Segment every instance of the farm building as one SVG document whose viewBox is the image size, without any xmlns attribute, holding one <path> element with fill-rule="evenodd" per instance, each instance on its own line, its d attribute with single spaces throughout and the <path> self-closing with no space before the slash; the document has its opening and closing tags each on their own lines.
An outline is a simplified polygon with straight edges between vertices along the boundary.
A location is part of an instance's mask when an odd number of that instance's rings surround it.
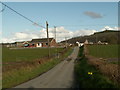
<svg viewBox="0 0 120 90">
<path fill-rule="evenodd" d="M 1 43 L 2 46 L 8 47 L 10 44 L 11 43 Z"/>
<path fill-rule="evenodd" d="M 48 47 L 48 43 L 47 38 L 43 38 L 39 39 L 33 39 L 30 41 L 24 41 L 20 42 L 8 43 L 2 44 L 2 46 L 9 47 Z M 53 38 L 49 38 L 50 47 L 54 47 L 57 46 L 56 40 Z"/>
<path fill-rule="evenodd" d="M 79 47 L 83 46 L 84 44 L 85 43 L 81 43 L 77 41 L 76 43 L 77 43 Z"/>
<path fill-rule="evenodd" d="M 16 47 L 16 43 L 15 42 L 10 44 L 6 47 Z"/>
<path fill-rule="evenodd" d="M 31 41 L 24 41 L 20 42 L 16 42 L 13 44 L 16 44 L 16 47 L 21 47 L 28 46 L 28 45 L 30 42 Z M 27 44 L 27 45 L 26 45 L 26 44 Z"/>
<path fill-rule="evenodd" d="M 29 46 L 31 41 L 24 41 L 23 44 L 24 47 L 28 47 Z"/>
<path fill-rule="evenodd" d="M 84 43 L 85 44 L 89 44 L 88 40 L 86 39 Z"/>
<path fill-rule="evenodd" d="M 30 43 L 31 44 L 36 47 L 47 47 L 48 45 L 47 38 L 43 38 L 39 39 L 32 39 Z M 55 47 L 57 44 L 55 39 L 53 38 L 49 38 L 50 47 Z"/>
<path fill-rule="evenodd" d="M 23 42 L 15 42 L 16 46 L 19 47 L 23 46 Z"/>
<path fill-rule="evenodd" d="M 98 41 L 98 44 L 102 44 L 107 45 L 109 43 L 105 42 Z"/>
</svg>

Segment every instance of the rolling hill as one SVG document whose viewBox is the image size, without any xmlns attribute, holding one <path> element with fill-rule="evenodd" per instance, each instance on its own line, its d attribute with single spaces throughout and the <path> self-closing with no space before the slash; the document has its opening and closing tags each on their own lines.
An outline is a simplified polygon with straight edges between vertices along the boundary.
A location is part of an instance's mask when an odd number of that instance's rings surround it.
<svg viewBox="0 0 120 90">
<path fill-rule="evenodd" d="M 95 43 L 99 41 L 104 42 L 106 42 L 110 44 L 120 44 L 120 38 L 119 40 L 120 35 L 120 31 L 106 30 L 105 31 L 97 32 L 91 35 L 87 36 L 81 36 L 72 38 L 67 40 L 68 44 L 69 43 L 75 44 L 77 40 L 78 41 L 82 43 L 87 39 L 90 43 L 91 42 Z M 67 41 L 63 41 L 60 43 L 64 43 Z"/>
</svg>

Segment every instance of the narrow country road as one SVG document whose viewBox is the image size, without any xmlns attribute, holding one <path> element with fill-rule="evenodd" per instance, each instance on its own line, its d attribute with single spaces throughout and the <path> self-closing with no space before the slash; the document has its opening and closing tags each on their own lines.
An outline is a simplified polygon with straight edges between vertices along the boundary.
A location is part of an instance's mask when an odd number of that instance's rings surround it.
<svg viewBox="0 0 120 90">
<path fill-rule="evenodd" d="M 65 60 L 60 63 L 53 68 L 47 72 L 41 75 L 36 78 L 22 84 L 15 87 L 13 88 L 29 88 L 27 89 L 34 88 L 72 88 L 74 83 L 74 61 L 77 57 L 79 49 L 79 47 L 75 47 L 72 53 L 68 58 L 71 58 L 71 60 Z"/>
</svg>

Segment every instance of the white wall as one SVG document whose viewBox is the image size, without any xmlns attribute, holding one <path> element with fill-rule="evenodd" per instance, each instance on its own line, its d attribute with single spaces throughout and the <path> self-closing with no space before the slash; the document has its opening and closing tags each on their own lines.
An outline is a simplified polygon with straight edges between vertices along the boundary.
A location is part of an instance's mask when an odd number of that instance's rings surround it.
<svg viewBox="0 0 120 90">
<path fill-rule="evenodd" d="M 42 47 L 42 43 L 40 43 L 38 44 L 40 45 L 36 44 L 36 47 Z"/>
</svg>

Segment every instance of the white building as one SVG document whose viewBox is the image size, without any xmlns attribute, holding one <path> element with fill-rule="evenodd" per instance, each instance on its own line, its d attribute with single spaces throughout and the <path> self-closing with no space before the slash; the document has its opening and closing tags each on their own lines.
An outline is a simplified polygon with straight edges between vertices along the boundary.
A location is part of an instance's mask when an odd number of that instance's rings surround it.
<svg viewBox="0 0 120 90">
<path fill-rule="evenodd" d="M 77 43 L 79 47 L 83 46 L 84 44 L 85 43 L 81 43 L 77 41 L 76 43 Z"/>
<path fill-rule="evenodd" d="M 89 44 L 88 40 L 86 39 L 84 43 L 85 44 Z"/>
</svg>

